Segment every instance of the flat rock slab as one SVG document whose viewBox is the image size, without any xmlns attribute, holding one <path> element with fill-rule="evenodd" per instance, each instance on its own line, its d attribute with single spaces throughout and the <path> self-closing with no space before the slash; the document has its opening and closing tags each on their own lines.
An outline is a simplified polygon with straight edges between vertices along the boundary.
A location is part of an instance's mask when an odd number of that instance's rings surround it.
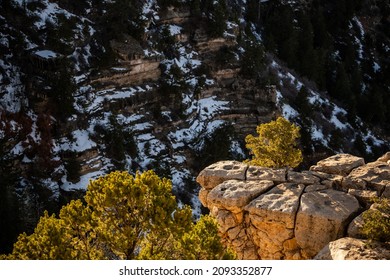
<svg viewBox="0 0 390 280">
<path fill-rule="evenodd" d="M 251 225 L 250 230 L 254 244 L 259 248 L 258 253 L 261 259 L 283 259 L 292 251 L 297 250 L 291 246 L 285 246 L 294 236 L 294 230 L 295 216 L 299 206 L 299 199 L 304 189 L 304 185 L 293 184 L 289 183 L 283 183 L 273 188 L 269 191 L 253 201 L 245 208 L 249 213 L 249 220 Z"/>
<path fill-rule="evenodd" d="M 234 179 L 241 180 L 245 180 L 245 173 L 249 166 L 241 162 L 235 161 L 221 161 L 207 167 L 201 171 L 196 180 L 203 188 L 208 189 L 212 189 L 221 183 L 225 181 Z"/>
<path fill-rule="evenodd" d="M 250 216 L 253 215 L 253 219 L 256 221 L 276 221 L 280 223 L 284 223 L 286 228 L 294 228 L 295 215 L 298 209 L 300 196 L 304 189 L 304 185 L 300 185 L 291 183 L 284 183 L 276 186 L 266 193 L 254 200 L 244 209 L 248 211 Z"/>
<path fill-rule="evenodd" d="M 347 178 L 351 180 L 351 181 L 362 180 L 366 182 L 368 186 L 382 193 L 386 187 L 390 187 L 390 165 L 384 162 L 377 161 L 375 162 L 369 163 L 363 166 L 361 166 L 355 169 L 349 174 Z"/>
<path fill-rule="evenodd" d="M 315 165 L 310 167 L 310 171 L 324 172 L 330 174 L 334 174 L 339 175 L 346 176 L 354 169 L 361 166 L 365 163 L 363 158 L 354 156 L 349 154 L 338 154 L 320 161 Z"/>
<path fill-rule="evenodd" d="M 315 257 L 314 259 L 319 260 L 390 260 L 390 250 L 386 248 L 383 244 L 377 243 L 372 244 L 369 248 L 365 241 L 348 237 L 346 237 L 331 242 L 324 247 Z"/>
<path fill-rule="evenodd" d="M 321 161 L 309 171 L 296 172 L 288 168 L 277 169 L 254 166 L 235 161 L 223 161 L 209 166 L 199 173 L 197 180 L 202 187 L 199 193 L 199 198 L 203 205 L 209 208 L 212 216 L 216 217 L 222 238 L 236 251 L 240 259 L 312 259 L 330 242 L 346 236 L 358 238 L 367 238 L 361 233 L 362 223 L 362 216 L 355 217 L 370 206 L 373 198 L 380 197 L 390 198 L 390 152 L 374 162 L 365 164 L 363 158 L 345 154 L 339 154 Z M 373 253 L 372 258 L 379 258 Z M 359 247 L 361 251 L 365 249 Z M 349 256 L 344 258 L 353 258 Z"/>
<path fill-rule="evenodd" d="M 303 184 L 307 185 L 318 184 L 320 183 L 320 178 L 311 174 L 306 172 L 301 172 L 303 173 L 292 171 L 288 171 L 287 174 L 287 181 L 291 183 Z"/>
<path fill-rule="evenodd" d="M 272 188 L 274 184 L 272 181 L 248 181 L 230 180 L 222 183 L 210 191 L 207 198 L 208 204 L 237 213 L 242 211 L 244 206 L 245 206 L 255 198 L 262 194 L 266 192 Z"/>
<path fill-rule="evenodd" d="M 253 166 L 249 166 L 248 171 L 247 169 L 246 179 L 249 180 L 259 180 L 257 181 L 264 180 L 269 180 L 278 183 L 286 182 L 286 169 L 274 169 L 265 167 Z"/>
<path fill-rule="evenodd" d="M 329 242 L 337 239 L 343 236 L 346 226 L 353 216 L 359 209 L 359 203 L 355 197 L 349 194 L 331 189 L 321 191 L 304 193 L 301 198 L 300 208 L 297 215 L 295 229 L 295 235 L 298 245 L 302 248 L 304 257 L 308 259 L 313 257 Z"/>
</svg>

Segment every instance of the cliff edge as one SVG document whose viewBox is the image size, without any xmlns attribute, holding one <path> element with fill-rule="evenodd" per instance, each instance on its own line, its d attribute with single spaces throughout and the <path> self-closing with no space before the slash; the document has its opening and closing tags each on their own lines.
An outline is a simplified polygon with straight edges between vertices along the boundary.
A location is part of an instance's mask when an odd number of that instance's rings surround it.
<svg viewBox="0 0 390 280">
<path fill-rule="evenodd" d="M 390 198 L 390 151 L 375 162 L 365 163 L 363 158 L 347 154 L 338 154 L 320 161 L 308 171 L 296 172 L 289 169 L 274 169 L 248 165 L 238 161 L 221 161 L 207 167 L 197 176 L 197 181 L 201 186 L 199 197 L 202 203 L 218 221 L 223 238 L 236 252 L 239 259 L 390 259 L 390 251 L 381 243 L 367 249 L 361 232 L 362 222 L 362 213 L 372 207 L 372 198 L 379 197 Z"/>
</svg>

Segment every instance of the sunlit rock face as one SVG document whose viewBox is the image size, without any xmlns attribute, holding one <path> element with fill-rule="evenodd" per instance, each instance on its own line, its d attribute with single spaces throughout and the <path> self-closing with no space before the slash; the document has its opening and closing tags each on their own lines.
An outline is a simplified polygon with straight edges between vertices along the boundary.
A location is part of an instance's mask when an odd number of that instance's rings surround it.
<svg viewBox="0 0 390 280">
<path fill-rule="evenodd" d="M 365 164 L 364 159 L 347 154 L 340 154 L 320 161 L 317 165 L 311 167 L 309 171 L 297 172 L 286 169 L 275 169 L 251 166 L 235 161 L 223 161 L 211 165 L 200 172 L 197 181 L 201 186 L 199 196 L 202 203 L 216 218 L 220 226 L 220 232 L 226 243 L 230 245 L 241 259 L 321 259 L 358 258 L 357 254 L 345 252 L 346 248 L 360 248 L 363 241 L 355 238 L 365 238 L 360 232 L 362 224 L 361 213 L 372 205 L 372 198 L 377 197 L 389 198 L 390 165 L 386 155 L 373 162 Z M 381 254 L 373 251 L 368 255 L 377 258 L 389 253 L 380 246 Z M 343 244 L 348 241 L 350 245 L 344 248 L 342 252 L 333 252 L 340 242 Z M 346 235 L 351 237 L 345 240 Z"/>
</svg>

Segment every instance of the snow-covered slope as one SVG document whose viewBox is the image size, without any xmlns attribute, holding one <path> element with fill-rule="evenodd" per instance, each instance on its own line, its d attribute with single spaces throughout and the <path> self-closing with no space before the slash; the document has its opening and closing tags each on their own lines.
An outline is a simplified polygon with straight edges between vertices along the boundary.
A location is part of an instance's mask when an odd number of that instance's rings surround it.
<svg viewBox="0 0 390 280">
<path fill-rule="evenodd" d="M 143 1 L 135 26 L 142 31 L 142 36 L 128 34 L 123 26 L 124 37 L 134 35 L 130 41 L 121 37 L 105 40 L 104 36 L 109 36 L 107 24 L 100 20 L 109 13 L 113 1 L 81 1 L 78 8 L 65 1 L 13 1 L 4 1 L 0 14 L 0 139 L 3 146 L 0 154 L 3 174 L 12 173 L 12 185 L 21 199 L 29 197 L 28 201 L 36 201 L 37 213 L 42 213 L 47 200 L 59 205 L 71 190 L 86 190 L 88 181 L 116 169 L 124 169 L 130 171 L 153 169 L 162 176 L 171 177 L 175 194 L 184 203 L 191 203 L 196 217 L 201 213 L 194 177 L 208 161 L 222 158 L 241 159 L 246 156 L 243 133 L 254 132 L 257 124 L 281 115 L 303 127 L 307 133 L 302 145 L 309 157 L 320 157 L 325 154 L 356 151 L 358 146 L 367 155 L 387 149 L 388 143 L 359 119 L 352 124 L 345 108 L 312 85 L 308 80 L 301 77 L 268 52 L 263 61 L 262 77 L 244 77 L 240 71 L 243 59 L 253 45 L 263 45 L 261 30 L 245 19 L 247 1 L 227 1 L 232 5 L 240 6 L 242 11 L 233 13 L 228 4 L 225 27 L 220 37 L 209 36 L 207 23 L 215 19 L 209 15 L 198 15 L 185 4 L 181 7 L 164 9 L 156 0 Z M 359 29 L 355 42 L 362 49 L 364 29 L 356 16 L 350 23 L 352 29 Z M 303 87 L 307 89 L 307 106 L 310 116 L 296 100 Z M 373 72 L 381 70 L 379 62 L 374 65 Z M 63 110 L 69 113 L 63 119 L 59 113 Z M 64 81 L 60 77 L 69 74 L 71 78 Z M 72 108 L 64 110 L 69 102 Z M 262 83 L 267 79 L 273 82 Z"/>
</svg>

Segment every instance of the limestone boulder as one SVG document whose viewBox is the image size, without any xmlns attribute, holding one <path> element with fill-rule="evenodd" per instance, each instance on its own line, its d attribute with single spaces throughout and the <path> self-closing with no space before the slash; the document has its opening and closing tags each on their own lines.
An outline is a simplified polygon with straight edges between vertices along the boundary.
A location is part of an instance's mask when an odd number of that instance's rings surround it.
<svg viewBox="0 0 390 280">
<path fill-rule="evenodd" d="M 248 213 L 248 222 L 251 226 L 249 231 L 252 237 L 254 243 L 258 248 L 258 253 L 261 259 L 284 259 L 288 255 L 295 255 L 300 252 L 294 239 L 294 234 L 295 216 L 299 206 L 299 200 L 305 186 L 301 184 L 284 183 L 278 185 L 251 202 L 245 209 Z M 299 254 L 296 258 L 300 258 Z"/>
<path fill-rule="evenodd" d="M 390 152 L 376 161 L 364 165 L 364 159 L 346 154 L 337 155 L 321 161 L 309 171 L 296 172 L 290 169 L 276 169 L 253 166 L 234 161 L 222 161 L 208 167 L 199 174 L 197 180 L 202 186 L 199 193 L 199 198 L 203 205 L 209 208 L 211 215 L 217 219 L 220 233 L 225 243 L 230 245 L 235 251 L 239 259 L 311 259 L 315 257 L 319 259 L 380 259 L 387 256 L 383 246 L 376 250 L 368 251 L 357 238 L 362 239 L 368 238 L 362 232 L 363 222 L 362 213 L 369 208 L 376 209 L 376 203 L 372 204 L 375 198 L 382 197 L 390 198 Z M 346 235 L 351 239 L 343 239 Z"/>
<path fill-rule="evenodd" d="M 208 203 L 207 196 L 208 198 L 209 190 L 205 189 L 206 188 L 201 188 L 199 191 L 198 196 L 201 203 L 204 207 L 211 208 Z"/>
<path fill-rule="evenodd" d="M 364 224 L 363 215 L 364 212 L 363 212 L 352 220 L 352 221 L 348 226 L 347 232 L 347 236 L 350 237 L 354 238 L 363 239 L 367 237 L 362 233 L 362 229 Z"/>
<path fill-rule="evenodd" d="M 207 167 L 201 171 L 196 180 L 202 187 L 208 190 L 212 189 L 221 183 L 228 180 L 234 179 L 241 180 L 245 180 L 245 176 L 248 165 L 241 162 L 235 161 L 221 161 Z"/>
<path fill-rule="evenodd" d="M 377 191 L 381 193 L 388 187 L 390 187 L 390 165 L 381 161 L 375 161 L 377 162 L 372 162 L 354 169 L 347 177 L 352 180 L 361 180 L 365 181 L 368 187 Z"/>
<path fill-rule="evenodd" d="M 343 236 L 345 230 L 347 226 L 359 209 L 359 203 L 355 197 L 346 193 L 331 189 L 321 191 L 304 193 L 301 198 L 299 210 L 297 214 L 295 228 L 295 237 L 299 246 L 302 250 L 303 258 L 310 259 L 315 256 L 326 244 Z"/>
<path fill-rule="evenodd" d="M 230 180 L 222 183 L 210 191 L 207 197 L 207 201 L 208 205 L 216 206 L 216 207 L 229 210 L 235 213 L 241 212 L 246 205 L 255 198 L 269 190 L 274 185 L 272 181 L 248 181 Z"/>
<path fill-rule="evenodd" d="M 329 188 L 332 188 L 341 189 L 342 182 L 345 177 L 341 175 L 324 173 L 325 172 L 313 171 L 305 171 L 301 172 L 304 173 L 312 175 L 319 178 L 320 180 L 320 184 L 325 185 Z"/>
<path fill-rule="evenodd" d="M 338 154 L 320 161 L 315 165 L 309 168 L 311 171 L 324 172 L 324 173 L 340 175 L 345 176 L 349 174 L 352 170 L 360 166 L 364 165 L 364 158 L 358 157 L 348 154 Z"/>
<path fill-rule="evenodd" d="M 378 192 L 376 191 L 366 190 L 350 189 L 349 188 L 348 193 L 356 197 L 361 204 L 364 208 L 369 208 L 372 203 L 373 203 L 373 199 L 378 197 Z"/>
<path fill-rule="evenodd" d="M 238 226 L 241 224 L 242 220 L 238 219 L 237 218 L 234 214 L 227 210 L 221 209 L 214 207 L 212 211 L 213 216 L 216 217 L 217 221 L 219 225 L 219 229 L 222 234 L 224 234 L 229 230 Z"/>
<path fill-rule="evenodd" d="M 390 152 L 388 152 L 382 156 L 380 158 L 379 157 L 377 161 L 383 162 L 389 164 L 390 164 Z"/>
<path fill-rule="evenodd" d="M 320 183 L 320 178 L 310 173 L 306 172 L 302 172 L 288 171 L 287 174 L 287 180 L 289 183 L 293 183 L 309 185 L 318 184 Z"/>
<path fill-rule="evenodd" d="M 348 237 L 346 237 L 331 242 L 324 247 L 313 259 L 320 260 L 390 260 L 390 250 L 385 244 L 381 243 L 372 243 L 367 247 L 367 241 Z"/>
<path fill-rule="evenodd" d="M 347 177 L 343 177 L 342 181 L 341 182 L 341 186 L 339 189 L 345 192 L 349 192 L 351 190 L 363 190 L 367 189 L 367 185 L 366 181 L 362 180 L 362 179 L 349 176 Z"/>
<path fill-rule="evenodd" d="M 254 181 L 267 180 L 272 181 L 276 183 L 279 183 L 286 182 L 286 169 L 275 169 L 263 167 L 255 166 L 249 166 L 249 167 L 246 174 L 246 179 L 249 180 L 256 180 Z"/>
<path fill-rule="evenodd" d="M 308 192 L 321 191 L 323 190 L 330 189 L 332 188 L 326 185 L 318 184 L 313 184 L 315 185 L 310 185 L 306 186 L 305 190 L 303 191 Z"/>
<path fill-rule="evenodd" d="M 259 221 L 258 217 L 262 217 L 261 221 L 278 221 L 284 224 L 286 228 L 294 229 L 294 222 L 295 214 L 298 209 L 300 196 L 304 189 L 304 185 L 301 185 L 289 183 L 284 183 L 276 186 L 269 191 L 259 197 L 246 206 L 245 209 L 253 218 L 251 222 L 256 225 L 256 221 Z"/>
<path fill-rule="evenodd" d="M 247 229 L 243 227 L 235 227 L 228 230 L 227 233 L 228 238 L 227 243 L 233 248 L 236 253 L 238 258 L 240 259 L 251 260 L 255 260 L 259 259 L 259 256 L 257 252 L 257 247 L 254 245 L 247 232 Z"/>
</svg>

